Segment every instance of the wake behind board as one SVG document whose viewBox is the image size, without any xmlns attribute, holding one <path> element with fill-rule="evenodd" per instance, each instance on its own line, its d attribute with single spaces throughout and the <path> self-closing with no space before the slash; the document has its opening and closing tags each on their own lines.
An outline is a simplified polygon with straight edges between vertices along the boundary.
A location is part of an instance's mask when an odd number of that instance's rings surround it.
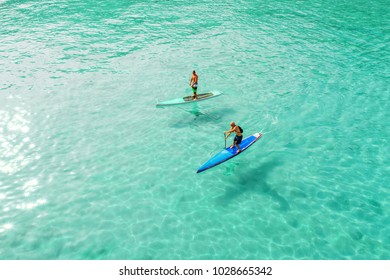
<svg viewBox="0 0 390 280">
<path fill-rule="evenodd" d="M 240 144 L 241 152 L 237 154 L 237 147 L 235 146 L 232 148 L 226 148 L 220 152 L 210 159 L 200 167 L 197 171 L 197 173 L 199 173 L 216 166 L 230 159 L 243 152 L 258 140 L 263 135 L 260 133 L 256 133 L 242 140 Z"/>
<path fill-rule="evenodd" d="M 179 105 L 190 103 L 197 102 L 210 99 L 216 97 L 220 96 L 222 93 L 223 92 L 215 91 L 210 91 L 212 92 L 197 94 L 197 98 L 195 101 L 192 97 L 192 95 L 190 96 L 186 96 L 181 98 L 173 99 L 171 100 L 158 102 L 156 105 L 158 107 L 166 106 Z"/>
</svg>

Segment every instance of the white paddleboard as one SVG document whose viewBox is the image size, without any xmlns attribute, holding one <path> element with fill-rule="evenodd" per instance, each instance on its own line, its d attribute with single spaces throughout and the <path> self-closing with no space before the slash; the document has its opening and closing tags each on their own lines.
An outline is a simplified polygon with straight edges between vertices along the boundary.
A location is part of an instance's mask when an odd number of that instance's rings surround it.
<svg viewBox="0 0 390 280">
<path fill-rule="evenodd" d="M 222 92 L 216 91 L 212 91 L 210 92 L 197 94 L 197 99 L 193 99 L 192 95 L 170 100 L 158 102 L 156 105 L 157 107 L 168 106 L 179 105 L 197 102 L 207 100 L 222 95 Z"/>
</svg>

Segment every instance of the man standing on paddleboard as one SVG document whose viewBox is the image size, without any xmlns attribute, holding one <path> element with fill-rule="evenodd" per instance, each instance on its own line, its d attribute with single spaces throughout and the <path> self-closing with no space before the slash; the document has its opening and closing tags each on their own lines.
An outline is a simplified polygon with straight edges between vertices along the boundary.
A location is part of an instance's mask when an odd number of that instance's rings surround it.
<svg viewBox="0 0 390 280">
<path fill-rule="evenodd" d="M 192 75 L 192 76 L 190 80 L 190 86 L 192 87 L 193 95 L 193 99 L 196 100 L 197 98 L 198 79 L 198 76 L 194 69 Z"/>
<path fill-rule="evenodd" d="M 230 130 L 224 132 L 224 134 L 227 134 L 225 138 L 225 140 L 229 137 L 232 132 L 235 132 L 236 134 L 235 139 L 234 137 L 233 144 L 229 147 L 232 148 L 235 146 L 238 148 L 237 153 L 241 152 L 240 146 L 239 145 L 241 142 L 243 137 L 242 132 L 243 134 L 243 131 L 241 127 L 236 125 L 235 122 L 231 122 L 230 124 L 231 128 Z"/>
</svg>

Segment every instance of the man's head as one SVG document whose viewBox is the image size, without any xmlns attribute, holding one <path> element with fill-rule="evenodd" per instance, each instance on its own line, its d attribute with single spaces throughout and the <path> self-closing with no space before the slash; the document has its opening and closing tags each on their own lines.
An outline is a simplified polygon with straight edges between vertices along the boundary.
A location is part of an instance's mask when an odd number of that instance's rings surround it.
<svg viewBox="0 0 390 280">
<path fill-rule="evenodd" d="M 230 124 L 232 128 L 233 127 L 235 126 L 235 122 L 232 121 Z"/>
<path fill-rule="evenodd" d="M 193 70 L 193 74 L 196 74 L 196 72 L 197 71 Z"/>
</svg>

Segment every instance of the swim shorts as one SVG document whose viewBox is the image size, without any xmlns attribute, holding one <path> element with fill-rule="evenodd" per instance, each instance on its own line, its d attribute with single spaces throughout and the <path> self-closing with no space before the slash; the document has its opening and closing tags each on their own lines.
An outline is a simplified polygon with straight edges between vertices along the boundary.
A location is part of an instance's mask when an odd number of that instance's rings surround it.
<svg viewBox="0 0 390 280">
<path fill-rule="evenodd" d="M 197 85 L 197 83 L 192 86 L 192 90 L 195 94 L 197 91 L 198 83 Z"/>
<path fill-rule="evenodd" d="M 234 139 L 234 142 L 235 140 L 236 144 L 240 144 L 242 140 L 243 136 L 241 135 L 242 136 L 238 136 L 236 135 Z"/>
</svg>

